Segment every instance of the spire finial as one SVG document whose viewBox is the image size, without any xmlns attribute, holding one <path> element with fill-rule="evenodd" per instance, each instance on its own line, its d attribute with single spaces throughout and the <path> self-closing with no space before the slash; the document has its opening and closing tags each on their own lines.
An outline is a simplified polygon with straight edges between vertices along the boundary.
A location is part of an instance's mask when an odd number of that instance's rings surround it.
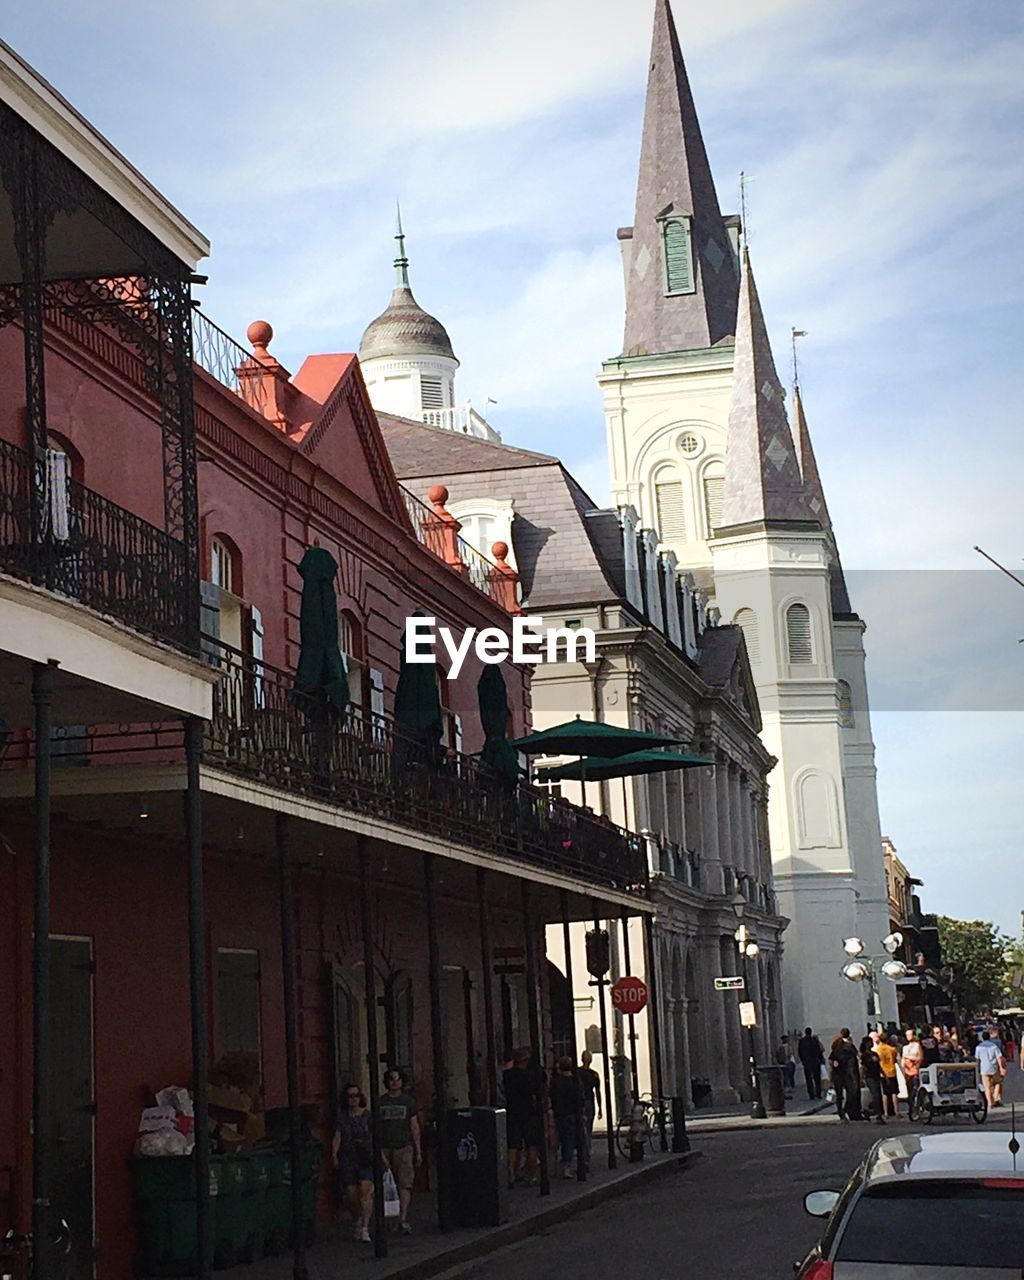
<svg viewBox="0 0 1024 1280">
<path fill-rule="evenodd" d="M 397 287 L 409 288 L 408 267 L 409 263 L 405 248 L 405 238 L 401 218 L 400 203 L 396 198 L 396 225 L 395 238 L 398 248 L 397 255 L 394 261 L 396 276 L 395 282 Z"/>
<path fill-rule="evenodd" d="M 797 397 L 800 391 L 798 357 L 797 348 L 797 340 L 807 335 L 807 331 L 793 327 L 792 326 L 791 331 L 793 378 L 793 385 L 794 393 Z"/>
</svg>

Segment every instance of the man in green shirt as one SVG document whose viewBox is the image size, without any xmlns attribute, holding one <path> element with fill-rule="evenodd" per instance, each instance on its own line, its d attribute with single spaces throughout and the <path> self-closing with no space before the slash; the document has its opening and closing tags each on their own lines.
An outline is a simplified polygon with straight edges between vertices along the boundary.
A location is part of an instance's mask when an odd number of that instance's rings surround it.
<svg viewBox="0 0 1024 1280">
<path fill-rule="evenodd" d="M 418 1107 L 413 1097 L 406 1093 L 403 1073 L 397 1069 L 389 1069 L 384 1076 L 385 1092 L 378 1102 L 381 1142 L 385 1169 L 391 1169 L 399 1192 L 400 1210 L 398 1229 L 402 1234 L 410 1234 L 411 1227 L 407 1220 L 416 1169 L 422 1162 L 421 1136 L 417 1113 Z"/>
</svg>

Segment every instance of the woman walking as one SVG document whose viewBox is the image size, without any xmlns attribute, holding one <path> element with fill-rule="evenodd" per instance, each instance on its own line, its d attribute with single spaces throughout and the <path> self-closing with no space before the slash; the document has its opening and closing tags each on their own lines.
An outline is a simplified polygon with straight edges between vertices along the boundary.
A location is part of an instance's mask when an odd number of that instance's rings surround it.
<svg viewBox="0 0 1024 1280">
<path fill-rule="evenodd" d="M 883 1075 L 881 1061 L 875 1051 L 875 1044 L 871 1035 L 865 1035 L 860 1043 L 860 1059 L 861 1079 L 870 1099 L 869 1111 L 876 1123 L 885 1124 L 883 1100 Z"/>
<path fill-rule="evenodd" d="M 371 1241 L 369 1226 L 373 1211 L 372 1119 L 359 1085 L 350 1084 L 345 1087 L 343 1096 L 344 1108 L 338 1119 L 332 1144 L 332 1159 L 338 1178 L 339 1190 L 346 1198 L 354 1225 L 355 1238 L 363 1242 Z"/>
<path fill-rule="evenodd" d="M 581 1127 L 581 1092 L 572 1058 L 566 1055 L 558 1058 L 549 1091 L 549 1097 L 556 1124 L 563 1175 L 566 1180 L 577 1176 L 573 1166 L 577 1156 L 577 1148 Z"/>
<path fill-rule="evenodd" d="M 924 1051 L 919 1041 L 916 1029 L 909 1027 L 906 1031 L 906 1042 L 902 1047 L 900 1064 L 906 1083 L 907 1092 L 908 1112 L 912 1106 L 917 1088 L 918 1078 L 924 1063 Z"/>
</svg>

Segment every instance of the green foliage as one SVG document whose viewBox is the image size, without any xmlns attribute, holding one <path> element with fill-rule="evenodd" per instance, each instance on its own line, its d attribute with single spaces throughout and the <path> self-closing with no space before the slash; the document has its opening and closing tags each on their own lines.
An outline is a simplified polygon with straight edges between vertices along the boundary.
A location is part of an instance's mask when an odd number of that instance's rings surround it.
<svg viewBox="0 0 1024 1280">
<path fill-rule="evenodd" d="M 1013 942 L 1007 948 L 1005 954 L 1005 1004 L 1010 1007 L 1024 1006 L 1024 985 L 1015 985 L 1015 978 L 1024 978 L 1024 942 Z"/>
<path fill-rule="evenodd" d="M 1006 956 L 1009 940 L 989 921 L 961 921 L 941 916 L 938 921 L 943 963 L 953 969 L 952 984 L 966 1013 L 977 1014 L 987 1007 L 1000 1007 L 1004 1002 L 1007 984 Z"/>
</svg>

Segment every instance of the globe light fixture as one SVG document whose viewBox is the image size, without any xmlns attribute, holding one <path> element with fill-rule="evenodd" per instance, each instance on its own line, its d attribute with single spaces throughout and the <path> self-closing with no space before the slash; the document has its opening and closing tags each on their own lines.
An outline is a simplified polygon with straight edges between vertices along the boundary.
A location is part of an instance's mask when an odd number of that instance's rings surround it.
<svg viewBox="0 0 1024 1280">
<path fill-rule="evenodd" d="M 894 955 L 902 945 L 904 940 L 902 933 L 897 930 L 884 938 L 881 943 L 883 947 L 890 955 Z"/>
<path fill-rule="evenodd" d="M 843 940 L 843 949 L 849 956 L 856 957 L 861 955 L 864 950 L 864 942 L 858 937 L 849 937 Z"/>
<path fill-rule="evenodd" d="M 866 965 L 862 961 L 854 960 L 845 965 L 841 971 L 842 975 L 848 980 L 852 982 L 860 982 L 869 976 L 869 971 Z"/>
<path fill-rule="evenodd" d="M 759 947 L 757 943 L 751 942 L 745 946 L 745 955 L 751 959 L 755 958 L 759 953 Z"/>
<path fill-rule="evenodd" d="M 890 959 L 883 964 L 881 970 L 883 975 L 894 982 L 906 977 L 909 971 L 908 968 L 904 962 L 896 959 Z"/>
</svg>

